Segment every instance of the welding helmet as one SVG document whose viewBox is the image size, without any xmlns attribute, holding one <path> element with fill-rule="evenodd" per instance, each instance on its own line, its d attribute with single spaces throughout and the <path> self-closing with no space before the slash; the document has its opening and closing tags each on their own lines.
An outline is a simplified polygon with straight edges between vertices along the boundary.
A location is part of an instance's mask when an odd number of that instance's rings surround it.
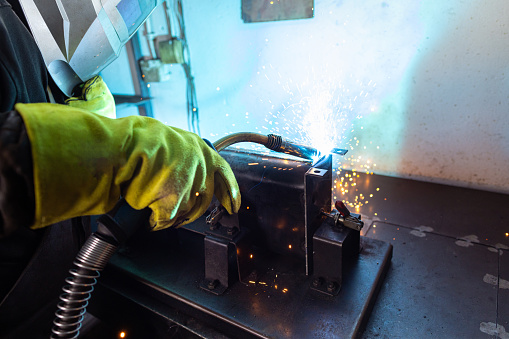
<svg viewBox="0 0 509 339">
<path fill-rule="evenodd" d="M 32 33 L 41 52 L 49 72 L 57 85 L 67 96 L 71 96 L 75 86 L 91 78 L 98 73 L 118 56 L 122 48 L 151 13 L 163 0 L 19 0 Z"/>
</svg>

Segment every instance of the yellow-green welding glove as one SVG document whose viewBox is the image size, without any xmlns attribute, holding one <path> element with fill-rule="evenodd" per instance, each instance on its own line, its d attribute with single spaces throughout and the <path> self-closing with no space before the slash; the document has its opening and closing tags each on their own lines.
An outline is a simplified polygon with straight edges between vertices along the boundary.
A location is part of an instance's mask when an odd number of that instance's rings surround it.
<svg viewBox="0 0 509 339">
<path fill-rule="evenodd" d="M 26 126 L 32 149 L 36 210 L 33 228 L 38 228 L 76 216 L 102 214 L 111 210 L 121 195 L 134 209 L 142 209 L 148 206 L 152 209 L 151 224 L 154 230 L 181 225 L 195 220 L 206 211 L 214 194 L 229 213 L 238 212 L 240 205 L 240 193 L 235 177 L 228 163 L 196 134 L 167 126 L 157 120 L 148 117 L 134 116 L 118 119 L 109 119 L 87 111 L 63 105 L 41 103 L 43 104 L 17 104 L 15 108 L 21 115 Z"/>
<path fill-rule="evenodd" d="M 106 117 L 114 119 L 116 116 L 116 112 L 114 99 L 106 84 L 100 76 L 95 76 L 81 85 L 81 92 L 76 97 L 72 97 L 66 100 L 65 103 L 72 107 L 84 109 Z"/>
</svg>

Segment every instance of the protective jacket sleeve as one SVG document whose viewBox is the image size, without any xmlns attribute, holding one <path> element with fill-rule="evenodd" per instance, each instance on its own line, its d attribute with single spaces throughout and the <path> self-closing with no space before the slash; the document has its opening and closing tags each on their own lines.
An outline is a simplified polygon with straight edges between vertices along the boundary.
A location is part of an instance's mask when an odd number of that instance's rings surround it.
<svg viewBox="0 0 509 339">
<path fill-rule="evenodd" d="M 122 195 L 134 209 L 142 209 L 148 206 L 152 209 L 151 226 L 156 230 L 193 221 L 202 215 L 208 207 L 214 194 L 230 214 L 237 212 L 240 206 L 240 194 L 234 174 L 226 161 L 196 134 L 167 126 L 152 118 L 135 116 L 118 119 L 109 119 L 85 110 L 54 104 L 17 104 L 15 108 L 23 118 L 32 147 L 33 169 L 35 200 L 35 216 L 32 228 L 39 228 L 63 220 L 82 215 L 95 215 L 108 212 Z"/>
<path fill-rule="evenodd" d="M 30 144 L 23 121 L 19 115 L 15 111 L 0 113 L 0 198 L 0 238 L 8 235 L 12 233 L 18 228 L 23 226 L 28 227 L 32 222 L 34 217 L 35 203 L 32 172 L 32 161 Z"/>
<path fill-rule="evenodd" d="M 35 43 L 31 43 L 33 39 L 18 17 L 12 12 L 11 7 L 6 1 L 0 0 L 0 85 L 0 112 L 4 112 L 11 111 L 15 103 L 42 102 L 48 101 L 46 90 L 48 79 L 44 62 L 41 54 Z"/>
</svg>

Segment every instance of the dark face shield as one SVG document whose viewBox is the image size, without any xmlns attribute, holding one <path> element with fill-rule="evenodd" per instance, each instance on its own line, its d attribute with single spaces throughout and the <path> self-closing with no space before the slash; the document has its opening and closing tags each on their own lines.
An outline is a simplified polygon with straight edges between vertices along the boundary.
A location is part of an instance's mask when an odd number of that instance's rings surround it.
<svg viewBox="0 0 509 339">
<path fill-rule="evenodd" d="M 122 48 L 162 0 L 20 0 L 24 12 L 33 35 L 40 49 L 46 65 L 55 82 L 66 95 L 70 96 L 74 87 L 97 74 L 110 63 L 117 58 Z"/>
</svg>

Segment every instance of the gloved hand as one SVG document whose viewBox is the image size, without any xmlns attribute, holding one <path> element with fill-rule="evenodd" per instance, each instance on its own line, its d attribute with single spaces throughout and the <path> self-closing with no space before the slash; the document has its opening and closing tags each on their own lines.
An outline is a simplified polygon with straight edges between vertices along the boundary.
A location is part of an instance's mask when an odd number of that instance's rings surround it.
<svg viewBox="0 0 509 339">
<path fill-rule="evenodd" d="M 174 225 L 182 225 L 195 220 L 205 212 L 214 194 L 229 213 L 237 212 L 240 206 L 240 192 L 233 173 L 227 162 L 197 135 L 180 129 L 167 126 L 152 118 L 135 116 L 118 119 L 110 119 L 82 110 L 62 105 L 41 103 L 43 104 L 17 104 L 15 108 L 23 118 L 31 144 L 33 163 L 35 198 L 36 203 L 34 229 L 76 216 L 102 214 L 112 209 L 121 195 L 135 209 L 150 207 L 153 211 L 150 221 L 155 231 Z"/>
<path fill-rule="evenodd" d="M 116 112 L 114 99 L 106 84 L 100 76 L 96 76 L 81 84 L 81 92 L 78 96 L 67 99 L 65 103 L 72 107 L 84 109 L 106 117 L 114 119 L 116 116 Z"/>
</svg>

